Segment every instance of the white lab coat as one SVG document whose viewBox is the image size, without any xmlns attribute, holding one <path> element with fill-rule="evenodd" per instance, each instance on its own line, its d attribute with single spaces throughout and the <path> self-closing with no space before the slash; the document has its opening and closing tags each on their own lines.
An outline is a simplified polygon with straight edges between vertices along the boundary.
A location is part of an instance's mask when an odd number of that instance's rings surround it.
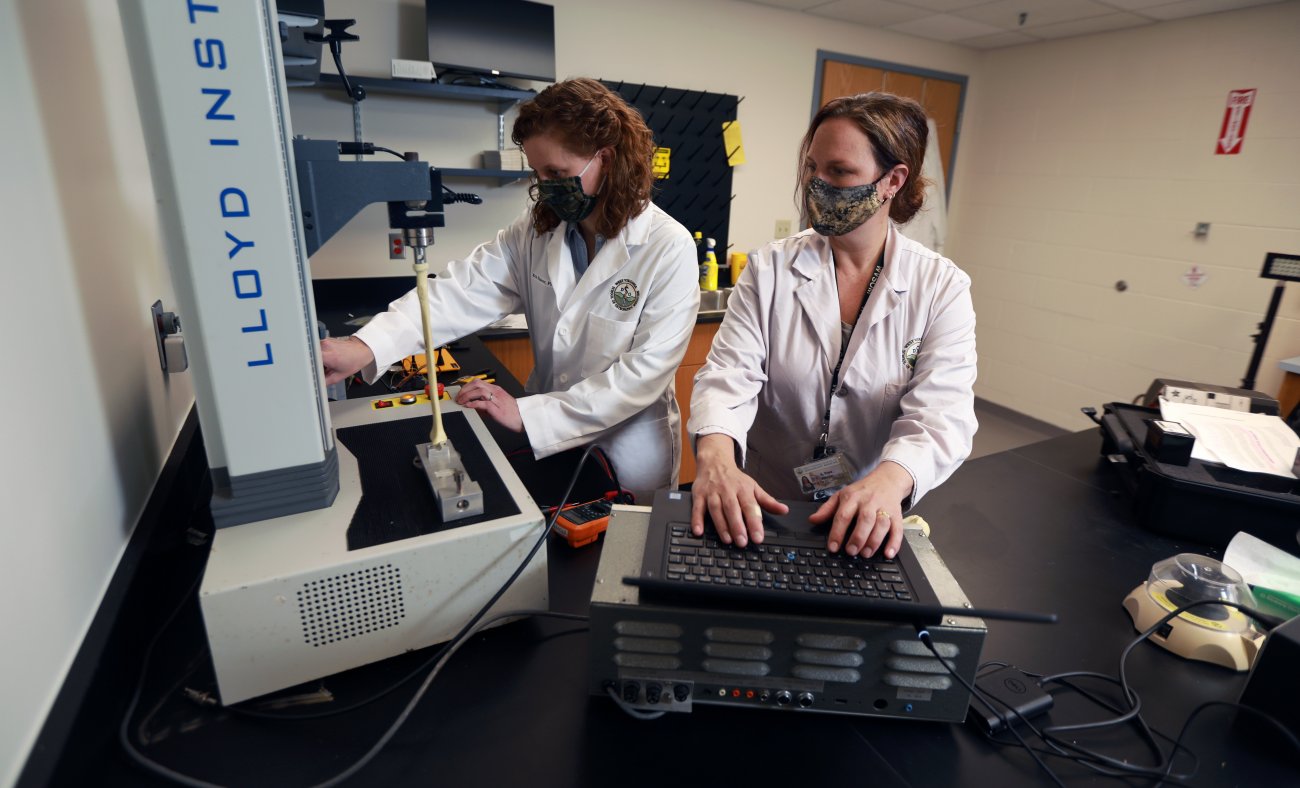
<svg viewBox="0 0 1300 788">
<path fill-rule="evenodd" d="M 831 411 L 829 443 L 846 456 L 859 479 L 887 458 L 905 467 L 914 479 L 913 504 L 950 475 L 970 453 L 976 426 L 972 388 L 976 377 L 975 317 L 969 292 L 970 280 L 953 263 L 898 233 L 891 224 L 886 242 L 884 270 L 852 334 Z M 810 230 L 751 252 L 749 262 L 729 300 L 728 310 L 695 382 L 688 425 L 690 436 L 720 432 L 731 436 L 742 449 L 743 469 L 771 494 L 784 499 L 804 499 L 792 468 L 810 461 L 821 431 L 831 375 L 842 345 L 837 287 L 829 241 Z M 909 367 L 904 353 L 916 349 L 915 366 Z"/>
<path fill-rule="evenodd" d="M 690 233 L 653 203 L 604 244 L 580 280 L 576 276 L 563 225 L 540 237 L 533 230 L 527 213 L 464 260 L 451 262 L 445 275 L 429 281 L 432 340 L 438 346 L 482 328 L 510 313 L 526 315 L 536 365 L 518 402 L 526 433 L 537 459 L 594 441 L 608 453 L 623 486 L 641 496 L 676 484 L 680 460 L 680 416 L 674 393 L 675 374 L 695 325 L 699 301 L 697 256 Z M 423 348 L 418 298 L 413 289 L 356 333 L 374 352 L 377 367 L 365 371 L 372 380 L 392 363 Z"/>
</svg>

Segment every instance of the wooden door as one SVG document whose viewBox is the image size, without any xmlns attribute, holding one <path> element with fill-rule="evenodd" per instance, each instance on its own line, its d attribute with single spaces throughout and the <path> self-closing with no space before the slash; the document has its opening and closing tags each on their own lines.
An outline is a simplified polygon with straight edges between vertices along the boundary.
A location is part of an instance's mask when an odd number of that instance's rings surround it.
<svg viewBox="0 0 1300 788">
<path fill-rule="evenodd" d="M 880 90 L 916 99 L 935 122 L 946 184 L 951 182 L 952 153 L 958 128 L 963 84 L 957 81 L 827 59 L 823 61 L 822 86 L 819 107 L 834 98 Z"/>
</svg>

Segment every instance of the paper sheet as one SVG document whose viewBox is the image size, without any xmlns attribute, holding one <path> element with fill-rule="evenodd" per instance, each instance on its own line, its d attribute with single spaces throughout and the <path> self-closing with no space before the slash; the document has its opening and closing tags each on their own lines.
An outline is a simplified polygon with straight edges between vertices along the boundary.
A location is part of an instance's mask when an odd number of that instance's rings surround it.
<svg viewBox="0 0 1300 788">
<path fill-rule="evenodd" d="M 1239 532 L 1233 537 L 1225 551 L 1223 563 L 1238 571 L 1247 583 L 1300 596 L 1300 559 L 1281 550 L 1247 533 Z"/>
<path fill-rule="evenodd" d="M 1221 463 L 1238 470 L 1296 478 L 1291 469 L 1300 446 L 1300 438 L 1278 417 L 1172 402 L 1162 398 L 1160 402 L 1162 418 L 1179 423 L 1196 437 L 1192 458 Z"/>
<path fill-rule="evenodd" d="M 739 121 L 729 121 L 724 123 L 722 127 L 724 144 L 728 159 L 728 164 L 733 167 L 745 163 L 745 158 L 740 125 Z"/>
</svg>

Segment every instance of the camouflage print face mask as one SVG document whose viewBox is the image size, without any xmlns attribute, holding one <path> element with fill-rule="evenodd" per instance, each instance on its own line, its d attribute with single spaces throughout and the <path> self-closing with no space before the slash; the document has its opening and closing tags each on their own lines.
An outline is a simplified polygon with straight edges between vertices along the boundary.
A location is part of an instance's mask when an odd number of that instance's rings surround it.
<svg viewBox="0 0 1300 788">
<path fill-rule="evenodd" d="M 570 222 L 579 222 L 588 217 L 594 209 L 597 198 L 595 195 L 588 195 L 583 191 L 581 178 L 597 157 L 594 156 L 577 176 L 538 181 L 538 200 L 550 207 L 561 221 Z"/>
<path fill-rule="evenodd" d="M 840 188 L 832 186 L 820 178 L 811 177 L 806 188 L 806 201 L 811 227 L 819 234 L 825 236 L 840 236 L 851 232 L 872 217 L 887 200 L 877 190 L 877 185 L 889 172 L 885 172 L 876 182 L 864 185 Z"/>
</svg>

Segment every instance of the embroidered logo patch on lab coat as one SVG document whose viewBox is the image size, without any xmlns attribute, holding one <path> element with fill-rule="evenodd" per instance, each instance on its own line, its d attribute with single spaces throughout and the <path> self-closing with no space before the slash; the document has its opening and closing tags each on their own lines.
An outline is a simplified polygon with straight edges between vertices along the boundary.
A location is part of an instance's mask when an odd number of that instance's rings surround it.
<svg viewBox="0 0 1300 788">
<path fill-rule="evenodd" d="M 910 339 L 905 345 L 902 352 L 902 360 L 907 369 L 913 370 L 919 355 L 919 351 L 921 343 L 921 337 Z"/>
<path fill-rule="evenodd" d="M 610 289 L 610 295 L 613 305 L 620 310 L 625 311 L 631 310 L 639 300 L 639 290 L 635 282 L 629 279 L 621 279 Z"/>
</svg>

